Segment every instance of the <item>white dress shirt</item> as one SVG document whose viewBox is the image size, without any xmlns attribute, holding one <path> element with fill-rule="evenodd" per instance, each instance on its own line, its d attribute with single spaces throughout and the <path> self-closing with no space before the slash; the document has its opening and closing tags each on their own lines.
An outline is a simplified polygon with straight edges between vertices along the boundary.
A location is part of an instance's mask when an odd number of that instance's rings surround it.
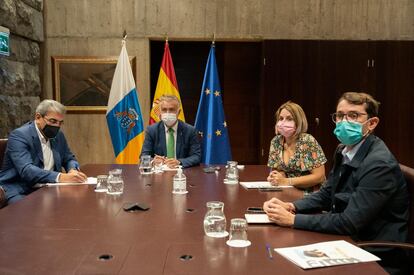
<svg viewBox="0 0 414 275">
<path fill-rule="evenodd" d="M 42 149 L 43 157 L 43 161 L 44 165 L 43 169 L 45 170 L 52 171 L 54 167 L 54 160 L 53 153 L 51 147 L 50 140 L 45 138 L 40 131 L 36 123 L 34 123 L 38 134 Z M 56 178 L 56 182 L 59 182 L 60 172 Z"/>
</svg>

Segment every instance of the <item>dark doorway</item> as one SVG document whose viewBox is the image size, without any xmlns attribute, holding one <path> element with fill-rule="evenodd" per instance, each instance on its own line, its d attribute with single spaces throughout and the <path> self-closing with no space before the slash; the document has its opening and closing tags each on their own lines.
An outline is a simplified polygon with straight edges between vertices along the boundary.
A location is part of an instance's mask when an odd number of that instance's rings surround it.
<svg viewBox="0 0 414 275">
<path fill-rule="evenodd" d="M 244 164 L 255 164 L 259 163 L 260 121 L 260 110 L 259 106 L 260 98 L 261 52 L 261 42 L 216 42 L 216 57 L 222 91 L 225 114 L 229 129 L 232 154 L 233 159 Z M 187 123 L 194 124 L 198 106 L 207 58 L 210 50 L 211 42 L 168 41 L 172 57 L 181 99 Z M 164 50 L 165 41 L 151 41 L 150 47 L 151 51 L 151 103 L 154 95 Z"/>
</svg>

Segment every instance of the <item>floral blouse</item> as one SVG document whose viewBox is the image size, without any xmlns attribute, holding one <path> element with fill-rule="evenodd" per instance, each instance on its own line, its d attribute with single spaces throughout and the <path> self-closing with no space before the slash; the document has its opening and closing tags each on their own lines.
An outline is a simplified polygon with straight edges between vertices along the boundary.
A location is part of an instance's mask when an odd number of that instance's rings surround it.
<svg viewBox="0 0 414 275">
<path fill-rule="evenodd" d="M 297 177 L 310 174 L 311 170 L 321 166 L 327 162 L 327 160 L 321 147 L 313 136 L 307 133 L 301 133 L 296 142 L 295 154 L 290 159 L 286 165 L 283 160 L 284 140 L 282 135 L 277 135 L 272 139 L 269 153 L 268 166 L 279 171 L 284 171 L 287 177 Z M 309 188 L 308 192 L 314 188 Z"/>
</svg>

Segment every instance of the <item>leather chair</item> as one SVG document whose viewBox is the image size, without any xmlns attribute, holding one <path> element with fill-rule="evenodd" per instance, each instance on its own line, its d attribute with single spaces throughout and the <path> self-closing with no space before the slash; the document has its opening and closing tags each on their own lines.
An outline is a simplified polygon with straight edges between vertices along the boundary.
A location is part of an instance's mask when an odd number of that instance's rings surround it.
<svg viewBox="0 0 414 275">
<path fill-rule="evenodd" d="M 5 152 L 7 145 L 7 143 L 8 139 L 0 139 L 0 168 L 1 168 L 3 164 L 3 160 Z"/>
<path fill-rule="evenodd" d="M 0 168 L 2 167 L 3 163 L 3 161 L 7 145 L 7 143 L 8 139 L 0 139 Z M 0 208 L 4 207 L 7 203 L 5 196 L 4 190 L 0 187 Z"/>
<path fill-rule="evenodd" d="M 393 242 L 381 241 L 374 241 L 360 242 L 356 244 L 363 248 L 364 247 L 384 247 L 406 249 L 408 252 L 409 259 L 414 259 L 414 168 L 413 168 L 400 164 L 401 170 L 406 180 L 409 197 L 409 206 L 410 212 L 408 228 L 408 239 L 406 243 Z M 411 260 L 409 264 L 410 272 L 414 275 L 414 262 Z"/>
</svg>

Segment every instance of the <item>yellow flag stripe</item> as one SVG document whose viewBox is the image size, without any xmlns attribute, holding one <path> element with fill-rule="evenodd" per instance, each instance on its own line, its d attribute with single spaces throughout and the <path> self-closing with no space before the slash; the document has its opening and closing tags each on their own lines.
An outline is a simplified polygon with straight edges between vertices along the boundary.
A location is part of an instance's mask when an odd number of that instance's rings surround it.
<svg viewBox="0 0 414 275">
<path fill-rule="evenodd" d="M 117 164 L 138 164 L 139 162 L 139 156 L 140 156 L 143 143 L 144 139 L 144 132 L 139 133 L 134 139 L 130 140 L 124 150 L 119 153 L 115 160 Z"/>
<path fill-rule="evenodd" d="M 156 104 L 158 104 L 157 100 L 163 95 L 173 95 L 177 97 L 180 101 L 181 102 L 180 94 L 162 68 L 161 67 L 160 71 L 156 89 L 153 103 L 150 115 L 152 119 L 154 119 L 157 123 L 159 120 L 159 111 L 155 108 L 154 108 Z M 178 118 L 183 121 L 185 121 L 184 112 L 182 106 L 181 107 L 181 111 Z"/>
</svg>

